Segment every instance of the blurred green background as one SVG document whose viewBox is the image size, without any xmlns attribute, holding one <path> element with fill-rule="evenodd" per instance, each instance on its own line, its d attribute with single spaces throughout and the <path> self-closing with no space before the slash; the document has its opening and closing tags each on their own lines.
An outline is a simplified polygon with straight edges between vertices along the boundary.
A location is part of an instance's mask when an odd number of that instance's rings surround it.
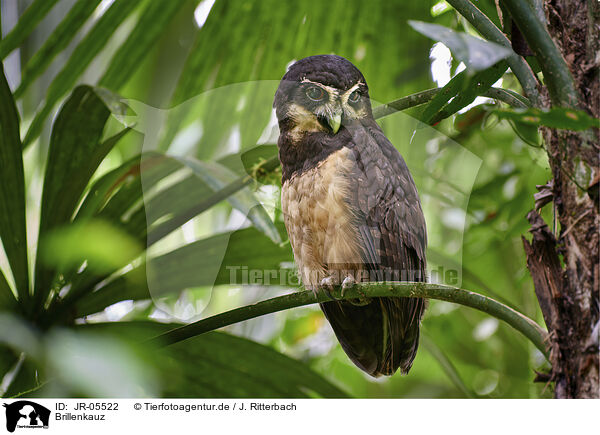
<svg viewBox="0 0 600 435">
<path fill-rule="evenodd" d="M 278 174 L 251 183 L 231 198 L 219 190 L 247 174 L 258 162 L 275 155 L 272 107 L 273 91 L 290 62 L 310 55 L 332 53 L 347 57 L 365 74 L 373 101 L 384 103 L 443 84 L 463 68 L 445 47 L 412 30 L 407 20 L 432 22 L 475 35 L 475 30 L 444 1 L 375 0 L 371 1 L 179 0 L 2 0 L 2 39 L 0 48 L 7 84 L 3 92 L 3 134 L 12 124 L 23 142 L 25 202 L 19 203 L 19 174 L 0 166 L 0 181 L 18 198 L 6 205 L 6 226 L 19 234 L 19 215 L 26 208 L 27 250 L 11 249 L 3 234 L 4 251 L 0 250 L 0 394 L 34 396 L 309 397 L 437 398 L 470 397 L 534 398 L 551 396 L 543 384 L 533 383 L 534 370 L 545 370 L 544 357 L 525 338 L 506 325 L 477 311 L 433 300 L 422 324 L 422 343 L 409 376 L 370 379 L 347 359 L 317 306 L 298 308 L 255 319 L 157 350 L 144 344 L 144 340 L 179 324 L 296 290 L 295 286 L 230 284 L 230 266 L 289 271 L 292 255 L 278 209 Z M 479 106 L 492 100 L 480 100 L 433 127 L 420 128 L 418 107 L 381 119 L 383 129 L 408 162 L 423 200 L 430 240 L 429 266 L 458 270 L 461 287 L 493 297 L 543 324 L 520 240 L 529 227 L 524 215 L 532 208 L 536 184 L 544 184 L 551 177 L 545 154 L 535 143 L 537 132 L 524 133 L 490 115 Z M 478 0 L 477 6 L 499 25 L 494 1 Z M 509 71 L 496 85 L 520 92 L 518 83 Z M 10 117 L 15 107 L 21 123 Z"/>
</svg>

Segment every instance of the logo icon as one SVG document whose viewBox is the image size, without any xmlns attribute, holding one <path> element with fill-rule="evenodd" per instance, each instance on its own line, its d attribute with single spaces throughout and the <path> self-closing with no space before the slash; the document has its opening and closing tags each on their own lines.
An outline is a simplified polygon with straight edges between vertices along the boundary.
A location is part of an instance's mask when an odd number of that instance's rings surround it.
<svg viewBox="0 0 600 435">
<path fill-rule="evenodd" d="M 14 432 L 16 428 L 48 428 L 50 415 L 51 411 L 45 407 L 34 402 L 25 400 L 21 400 L 8 404 L 2 404 L 6 409 L 6 427 L 9 432 Z"/>
</svg>

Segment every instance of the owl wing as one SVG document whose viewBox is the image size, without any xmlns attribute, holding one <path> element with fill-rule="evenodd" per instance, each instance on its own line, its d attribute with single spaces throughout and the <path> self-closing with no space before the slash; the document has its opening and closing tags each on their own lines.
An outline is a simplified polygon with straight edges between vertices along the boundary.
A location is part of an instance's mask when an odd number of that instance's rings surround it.
<svg viewBox="0 0 600 435">
<path fill-rule="evenodd" d="M 426 226 L 416 187 L 404 160 L 374 121 L 352 130 L 354 156 L 353 185 L 347 199 L 356 219 L 357 237 L 360 241 L 361 253 L 369 281 L 425 281 Z M 369 305 L 359 306 L 346 302 L 330 302 L 322 304 L 322 308 L 345 351 L 357 365 L 373 375 L 392 375 L 399 367 L 404 374 L 410 369 L 418 347 L 420 322 L 426 306 L 425 300 L 418 298 L 374 298 Z"/>
</svg>

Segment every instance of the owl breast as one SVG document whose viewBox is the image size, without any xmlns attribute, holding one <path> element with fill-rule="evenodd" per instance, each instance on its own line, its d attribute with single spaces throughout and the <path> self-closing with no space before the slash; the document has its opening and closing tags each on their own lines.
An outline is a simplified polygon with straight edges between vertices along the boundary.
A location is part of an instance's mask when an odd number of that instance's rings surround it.
<svg viewBox="0 0 600 435">
<path fill-rule="evenodd" d="M 354 216 L 347 199 L 353 189 L 351 171 L 354 160 L 351 149 L 343 148 L 331 154 L 316 167 L 290 177 L 282 186 L 282 208 L 285 223 L 302 283 L 308 289 L 316 290 L 323 278 L 331 276 L 338 283 L 351 272 L 356 278 L 356 273 L 363 267 L 360 253 Z"/>
</svg>

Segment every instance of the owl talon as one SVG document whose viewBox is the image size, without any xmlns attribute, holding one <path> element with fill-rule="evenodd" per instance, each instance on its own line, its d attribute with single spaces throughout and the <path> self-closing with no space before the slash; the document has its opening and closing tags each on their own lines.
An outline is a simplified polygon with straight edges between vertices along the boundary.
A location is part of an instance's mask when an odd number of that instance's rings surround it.
<svg viewBox="0 0 600 435">
<path fill-rule="evenodd" d="M 330 299 L 334 301 L 337 300 L 333 295 L 332 292 L 333 292 L 335 283 L 333 277 L 329 276 L 324 278 L 323 278 L 320 283 L 320 288 L 326 293 L 329 298 Z"/>
<path fill-rule="evenodd" d="M 351 275 L 347 275 L 344 279 L 342 283 L 341 294 L 342 298 L 344 298 L 345 292 L 349 289 L 354 287 L 356 283 L 355 278 Z"/>
</svg>

